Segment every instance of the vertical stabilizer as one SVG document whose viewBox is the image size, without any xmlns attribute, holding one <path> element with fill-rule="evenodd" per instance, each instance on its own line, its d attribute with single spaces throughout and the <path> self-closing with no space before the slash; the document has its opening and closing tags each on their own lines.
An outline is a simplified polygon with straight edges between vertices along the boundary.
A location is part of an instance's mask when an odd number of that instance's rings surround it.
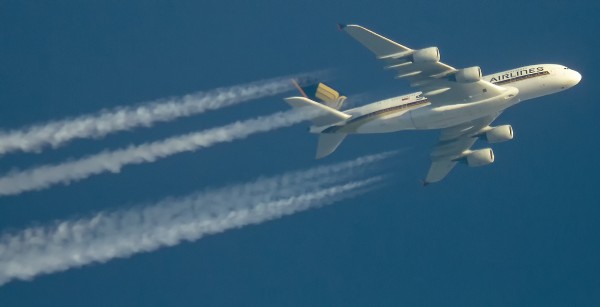
<svg viewBox="0 0 600 307">
<path fill-rule="evenodd" d="M 325 133 L 319 135 L 318 145 L 317 149 L 316 158 L 319 159 L 324 157 L 334 152 L 335 150 L 341 143 L 348 134 L 342 133 Z"/>
<path fill-rule="evenodd" d="M 339 93 L 339 92 L 325 84 L 320 82 L 307 85 L 301 87 L 296 80 L 292 80 L 292 81 L 301 94 L 306 98 L 322 103 L 327 106 L 336 110 L 340 110 L 347 97 Z"/>
<path fill-rule="evenodd" d="M 323 83 L 319 83 L 315 92 L 315 97 L 319 99 L 328 106 L 338 110 L 342 107 L 344 102 L 347 98 L 346 96 L 340 95 L 337 91 Z"/>
</svg>

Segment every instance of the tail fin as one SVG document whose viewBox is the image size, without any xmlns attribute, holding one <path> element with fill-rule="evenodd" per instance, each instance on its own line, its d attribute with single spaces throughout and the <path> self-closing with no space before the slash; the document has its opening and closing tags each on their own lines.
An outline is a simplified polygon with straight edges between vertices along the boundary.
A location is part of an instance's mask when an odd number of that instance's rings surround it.
<svg viewBox="0 0 600 307">
<path fill-rule="evenodd" d="M 319 114 L 311 120 L 314 126 L 329 126 L 345 120 L 352 116 L 339 111 L 347 97 L 340 95 L 337 91 L 322 83 L 301 87 L 296 80 L 292 80 L 294 84 L 304 97 L 295 97 L 285 98 L 285 101 L 294 108 L 300 108 L 305 107 L 317 110 Z M 321 133 L 319 137 L 316 155 L 317 160 L 327 156 L 335 151 L 347 135 L 346 133 Z M 316 102 L 321 101 L 322 103 Z"/>
<path fill-rule="evenodd" d="M 344 139 L 348 135 L 344 133 L 326 133 L 324 134 L 320 134 L 319 137 L 317 149 L 316 158 L 319 159 L 324 157 L 334 152 Z"/>
<path fill-rule="evenodd" d="M 313 83 L 313 84 L 301 87 L 296 80 L 292 80 L 294 84 L 298 89 L 303 96 L 307 98 L 321 102 L 327 106 L 337 110 L 341 109 L 342 106 L 347 97 L 342 95 L 337 91 L 323 83 Z"/>
<path fill-rule="evenodd" d="M 350 115 L 337 110 L 304 97 L 290 97 L 284 99 L 288 104 L 295 108 L 311 108 L 318 111 L 319 115 L 318 115 L 311 120 L 314 125 L 319 126 L 325 126 L 334 124 L 342 121 L 348 119 Z"/>
</svg>

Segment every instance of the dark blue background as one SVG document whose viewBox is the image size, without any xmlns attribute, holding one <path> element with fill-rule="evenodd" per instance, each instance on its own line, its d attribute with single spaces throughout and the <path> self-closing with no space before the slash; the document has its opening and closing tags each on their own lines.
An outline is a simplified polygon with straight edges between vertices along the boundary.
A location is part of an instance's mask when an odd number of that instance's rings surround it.
<svg viewBox="0 0 600 307">
<path fill-rule="evenodd" d="M 488 167 L 473 169 L 458 166 L 444 182 L 423 188 L 417 182 L 427 172 L 429 149 L 435 144 L 436 132 L 416 132 L 350 137 L 332 157 L 314 162 L 315 139 L 300 125 L 194 153 L 185 153 L 151 164 L 125 167 L 121 174 L 106 174 L 65 186 L 0 199 L 0 231 L 77 216 L 188 193 L 201 188 L 249 180 L 263 174 L 273 174 L 392 149 L 407 149 L 386 167 L 393 175 L 391 184 L 384 189 L 328 207 L 229 232 L 155 252 L 40 277 L 30 282 L 15 281 L 0 288 L 0 306 L 113 306 L 126 305 L 155 306 L 265 306 L 600 306 L 600 217 L 598 183 L 598 100 L 597 96 L 600 5 L 595 1 L 452 1 L 445 2 L 405 1 L 201 1 L 0 1 L 0 127 L 5 130 L 43 121 L 93 112 L 101 109 L 287 74 L 327 68 L 337 69 L 331 85 L 347 94 L 374 99 L 410 92 L 408 85 L 391 77 L 364 47 L 336 29 L 335 22 L 359 23 L 412 48 L 439 46 L 444 62 L 456 67 L 480 65 L 486 74 L 529 64 L 560 63 L 581 72 L 584 80 L 574 89 L 518 105 L 501 116 L 497 124 L 513 124 L 515 140 L 495 146 L 496 162 Z M 80 157 L 107 148 L 117 148 L 287 109 L 279 96 L 240 106 L 96 140 L 85 140 L 39 154 L 10 154 L 0 159 L 0 172 Z"/>
</svg>

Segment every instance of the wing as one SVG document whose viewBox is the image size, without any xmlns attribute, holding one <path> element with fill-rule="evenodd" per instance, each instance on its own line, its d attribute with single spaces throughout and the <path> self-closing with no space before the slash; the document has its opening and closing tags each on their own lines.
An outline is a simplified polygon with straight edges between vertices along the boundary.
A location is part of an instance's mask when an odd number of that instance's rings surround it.
<svg viewBox="0 0 600 307">
<path fill-rule="evenodd" d="M 458 70 L 440 61 L 440 55 L 437 47 L 433 47 L 417 50 L 404 46 L 363 27 L 356 25 L 339 26 L 343 30 L 374 53 L 377 58 L 385 63 L 384 69 L 396 71 L 396 79 L 405 79 L 410 82 L 411 86 L 421 90 L 426 97 L 433 103 L 443 104 L 450 103 L 479 101 L 501 95 L 506 89 L 481 79 L 479 81 L 463 83 L 456 81 Z M 481 70 L 476 66 L 469 69 L 477 69 L 481 77 Z"/>
<path fill-rule="evenodd" d="M 452 127 L 441 130 L 441 134 L 438 143 L 431 154 L 432 163 L 424 183 L 425 184 L 441 181 L 450 172 L 457 163 L 457 159 L 461 158 L 467 150 L 469 150 L 477 140 L 477 135 L 481 133 L 483 129 L 489 126 L 501 113 L 496 114 L 484 117 Z"/>
</svg>

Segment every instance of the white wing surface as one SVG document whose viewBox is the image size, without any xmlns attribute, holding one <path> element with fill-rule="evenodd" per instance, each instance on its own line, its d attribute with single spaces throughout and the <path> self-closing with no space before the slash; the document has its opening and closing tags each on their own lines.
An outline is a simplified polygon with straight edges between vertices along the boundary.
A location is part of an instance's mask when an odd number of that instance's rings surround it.
<svg viewBox="0 0 600 307">
<path fill-rule="evenodd" d="M 500 113 L 494 115 L 485 117 L 441 130 L 441 134 L 438 143 L 431 154 L 432 163 L 424 183 L 425 184 L 437 182 L 443 179 L 453 168 L 477 140 L 482 131 L 486 128 L 498 117 Z"/>
<path fill-rule="evenodd" d="M 404 79 L 410 82 L 411 86 L 421 90 L 426 97 L 434 104 L 465 103 L 483 100 L 501 95 L 505 89 L 481 79 L 481 71 L 478 66 L 459 70 L 440 61 L 440 55 L 438 47 L 432 47 L 415 50 L 395 42 L 370 30 L 358 25 L 339 25 L 343 30 L 374 53 L 377 59 L 385 63 L 384 69 L 396 71 L 396 79 Z M 478 80 L 471 78 L 477 74 L 479 75 Z"/>
</svg>

